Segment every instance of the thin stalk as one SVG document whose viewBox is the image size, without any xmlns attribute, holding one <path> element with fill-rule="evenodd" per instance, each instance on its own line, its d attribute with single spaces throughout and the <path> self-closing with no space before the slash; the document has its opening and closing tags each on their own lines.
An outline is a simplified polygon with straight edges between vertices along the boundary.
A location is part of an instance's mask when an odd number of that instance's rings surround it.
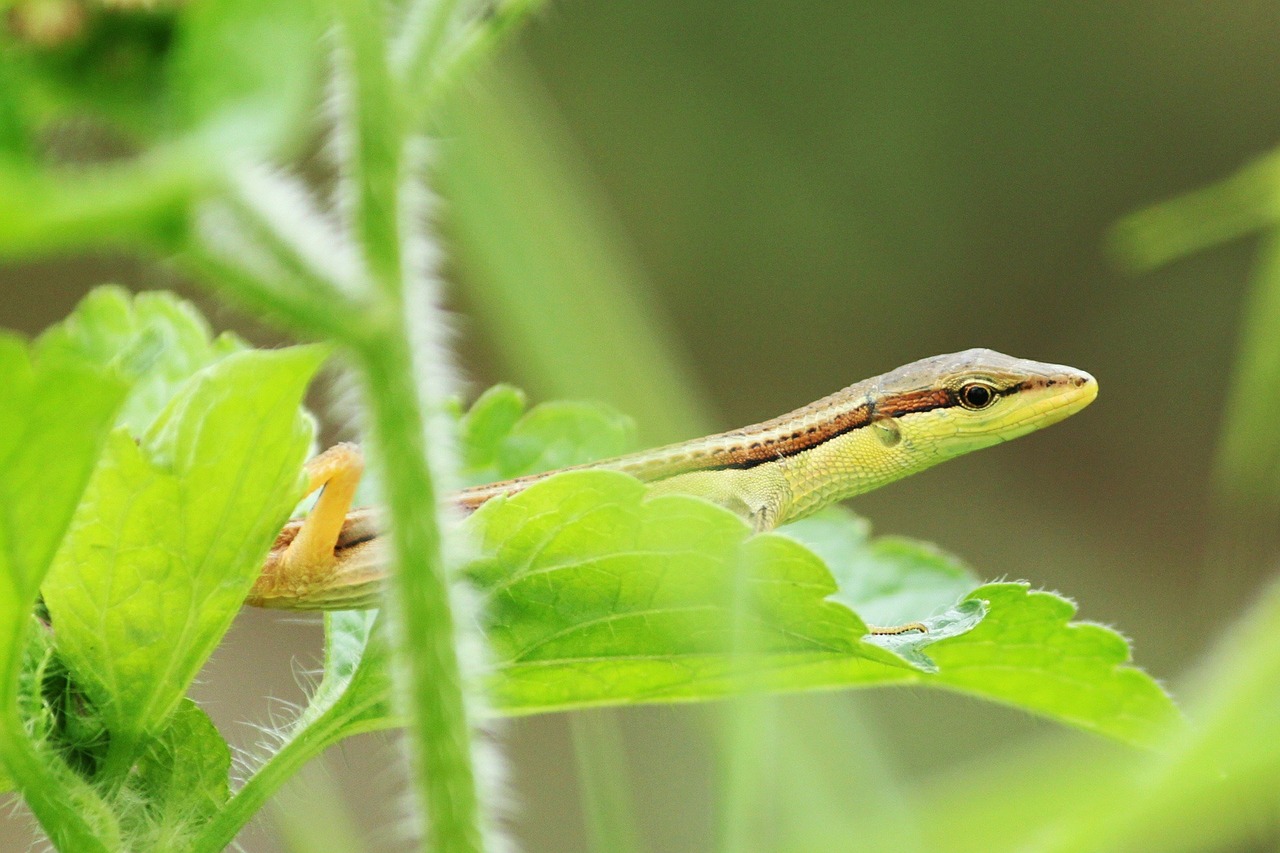
<svg viewBox="0 0 1280 853">
<path fill-rule="evenodd" d="M 767 821 L 759 813 L 766 800 L 764 796 L 773 731 L 777 725 L 775 707 L 766 696 L 754 691 L 731 698 L 714 709 L 718 740 L 719 797 L 716 813 L 716 850 L 720 853 L 739 853 L 756 849 L 753 841 Z"/>
<path fill-rule="evenodd" d="M 1273 232 L 1263 241 L 1252 279 L 1245 309 L 1227 403 L 1226 416 L 1215 463 L 1214 484 L 1216 495 L 1229 517 L 1243 516 L 1253 523 L 1271 520 L 1280 501 L 1276 483 L 1280 465 L 1280 442 L 1275 439 L 1274 423 L 1280 412 L 1280 389 L 1276 386 L 1280 373 L 1280 342 L 1274 333 L 1280 318 L 1280 232 Z M 1239 528 L 1230 532 L 1239 535 Z"/>
<path fill-rule="evenodd" d="M 397 570 L 392 573 L 389 606 L 395 609 L 394 634 L 404 685 L 401 692 L 416 768 L 421 805 L 429 819 L 427 848 L 438 853 L 469 853 L 482 850 L 481 807 L 472 760 L 472 734 L 466 709 L 437 510 L 436 491 L 424 448 L 424 414 L 406 329 L 399 329 L 359 353 L 371 417 L 372 450 L 382 475 L 392 549 Z"/>
<path fill-rule="evenodd" d="M 294 778 L 304 765 L 319 755 L 330 745 L 353 733 L 348 721 L 360 714 L 363 709 L 355 708 L 339 713 L 326 713 L 311 721 L 255 772 L 244 785 L 214 816 L 191 845 L 191 851 L 214 853 L 226 849 L 248 822 L 256 816 L 271 797 L 287 782 Z"/>
<path fill-rule="evenodd" d="M 66 789 L 66 780 L 51 772 L 45 763 L 49 757 L 39 755 L 26 739 L 22 723 L 10 710 L 4 716 L 0 744 L 4 749 L 6 766 L 21 790 L 23 798 L 57 849 L 87 853 L 112 853 L 114 848 L 106 845 L 97 832 L 85 821 L 77 807 L 60 795 Z"/>
<path fill-rule="evenodd" d="M 260 252 L 266 255 L 309 293 L 311 302 L 349 299 L 365 290 L 357 253 L 325 213 L 315 208 L 306 188 L 291 176 L 279 175 L 260 167 L 257 171 L 241 170 L 225 199 L 227 227 L 237 229 Z"/>
<path fill-rule="evenodd" d="M 126 782 L 130 771 L 143 748 L 145 738 L 132 734 L 125 736 L 114 732 L 108 744 L 105 756 L 98 770 L 97 779 L 101 782 L 105 782 L 103 789 L 109 796 L 113 796 Z"/>
<path fill-rule="evenodd" d="M 633 803 L 628 789 L 626 752 L 616 714 L 607 709 L 592 709 L 570 715 L 570 725 L 579 778 L 579 786 L 592 850 L 598 853 L 639 853 L 641 847 Z"/>
<path fill-rule="evenodd" d="M 220 292 L 235 302 L 282 325 L 303 331 L 319 338 L 338 340 L 361 334 L 364 312 L 351 305 L 335 305 L 333 301 L 311 298 L 306 287 L 280 281 L 265 283 L 253 272 L 242 267 L 237 261 L 228 259 L 219 250 L 194 242 L 186 247 L 177 259 L 177 263 L 212 290 Z"/>
<path fill-rule="evenodd" d="M 387 606 L 393 618 L 396 662 L 403 677 L 398 697 L 405 716 L 420 809 L 427 818 L 426 847 L 438 853 L 477 853 L 482 850 L 481 807 L 472 760 L 471 730 L 466 712 L 433 482 L 424 447 L 425 407 L 414 360 L 406 309 L 405 240 L 413 225 L 402 223 L 408 140 L 385 51 L 385 29 L 378 4 L 340 0 L 337 4 L 340 44 L 338 71 L 344 89 L 340 169 L 351 192 L 344 209 L 351 232 L 363 255 L 371 286 L 366 300 L 336 308 L 331 300 L 319 299 L 307 282 L 274 283 L 209 247 L 195 247 L 186 260 L 239 300 L 269 310 L 287 324 L 349 345 L 362 378 L 370 410 L 371 455 L 382 471 L 393 562 L 398 568 L 390 582 Z M 250 781 L 204 836 L 215 843 L 229 843 L 246 819 L 312 750 L 290 743 Z"/>
<path fill-rule="evenodd" d="M 1222 181 L 1128 215 L 1118 222 L 1112 230 L 1111 241 L 1119 259 L 1135 270 L 1147 270 L 1275 225 L 1280 214 L 1276 188 L 1280 178 L 1280 155 L 1272 153 L 1254 162 Z"/>
<path fill-rule="evenodd" d="M 777 723 L 773 704 L 752 681 L 751 674 L 758 672 L 752 661 L 762 653 L 751 632 L 755 606 L 752 595 L 752 580 L 756 573 L 755 558 L 743 547 L 739 570 L 734 573 L 727 595 L 731 622 L 729 653 L 747 676 L 742 692 L 715 708 L 719 751 L 718 770 L 720 795 L 716 815 L 716 850 L 720 853 L 736 853 L 753 849 L 752 843 L 762 824 L 758 812 L 765 799 L 768 753 L 773 740 L 772 732 Z"/>
</svg>

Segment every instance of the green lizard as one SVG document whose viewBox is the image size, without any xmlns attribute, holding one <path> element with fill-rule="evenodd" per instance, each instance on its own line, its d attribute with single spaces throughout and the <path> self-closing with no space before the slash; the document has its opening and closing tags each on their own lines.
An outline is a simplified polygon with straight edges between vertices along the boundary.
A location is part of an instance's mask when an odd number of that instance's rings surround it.
<svg viewBox="0 0 1280 853">
<path fill-rule="evenodd" d="M 513 495 L 544 479 L 567 470 L 600 469 L 621 471 L 651 484 L 652 494 L 678 493 L 699 496 L 739 513 L 761 532 L 963 454 L 1016 438 L 1064 419 L 1088 405 L 1097 395 L 1097 382 L 1089 374 L 1074 368 L 1014 358 L 984 348 L 927 358 L 855 384 L 788 414 L 748 427 L 607 460 L 470 488 L 455 494 L 453 501 L 468 513 L 497 495 Z M 339 609 L 374 606 L 386 568 L 373 510 L 350 508 L 364 466 L 358 449 L 341 443 L 308 462 L 309 492 L 324 488 L 310 515 L 289 523 L 279 536 L 247 601 L 253 605 L 292 609 Z M 873 631 L 891 633 L 922 627 L 914 624 Z"/>
</svg>

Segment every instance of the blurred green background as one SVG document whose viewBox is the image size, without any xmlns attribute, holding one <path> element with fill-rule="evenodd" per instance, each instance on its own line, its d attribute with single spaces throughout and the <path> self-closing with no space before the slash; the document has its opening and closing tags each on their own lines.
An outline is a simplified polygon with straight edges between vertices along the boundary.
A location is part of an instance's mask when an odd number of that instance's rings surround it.
<svg viewBox="0 0 1280 853">
<path fill-rule="evenodd" d="M 1226 565 L 1210 559 L 1210 473 L 1256 243 L 1246 240 L 1137 277 L 1122 272 L 1106 251 L 1108 230 L 1123 214 L 1223 177 L 1275 145 L 1280 109 L 1280 8 L 1273 3 L 772 3 L 651 0 L 636 4 L 556 2 L 524 34 L 500 71 L 460 94 L 438 150 L 450 293 L 458 312 L 458 357 L 475 390 L 501 378 L 527 386 L 535 396 L 609 396 L 660 441 L 760 420 L 917 357 L 975 346 L 1075 365 L 1097 375 L 1102 395 L 1086 413 L 1045 433 L 953 463 L 857 501 L 879 530 L 932 540 L 969 560 L 983 577 L 1025 579 L 1075 598 L 1083 618 L 1113 625 L 1133 639 L 1136 661 L 1173 688 L 1275 568 L 1263 561 Z M 1091 739 L 1001 708 L 941 693 L 886 691 L 790 697 L 771 709 L 778 729 L 767 818 L 784 828 L 808 809 L 826 810 L 850 824 L 884 806 L 884 790 L 938 777 L 1047 738 L 1083 743 Z M 677 370 L 703 395 L 701 409 L 673 400 L 678 416 L 626 379 L 634 354 L 591 334 L 592 305 L 567 301 L 561 318 L 564 347 L 529 353 L 503 345 L 509 334 L 482 280 L 526 271 L 530 299 L 563 282 L 539 280 L 567 268 L 610 273 L 620 281 L 618 300 L 657 316 Z M 705 706 L 604 711 L 620 721 L 644 849 L 676 853 L 710 848 L 718 750 Z M 318 620 L 246 611 L 199 684 L 197 697 L 232 741 L 250 746 L 273 711 L 265 696 L 294 701 L 319 649 Z M 504 723 L 513 801 L 512 832 L 529 852 L 587 850 L 568 714 Z M 173 287 L 197 295 L 162 269 L 122 257 L 93 257 L 0 268 L 0 322 L 31 334 L 63 316 L 91 285 L 112 279 L 135 289 Z M 290 793 L 316 804 L 337 784 L 371 851 L 400 846 L 395 736 L 362 736 L 332 751 L 322 772 Z M 505 225 L 521 234 L 520 268 L 495 271 L 472 232 L 487 211 L 450 203 L 449 188 L 469 155 L 489 157 L 494 192 L 530 215 Z M 583 339 L 592 358 L 619 368 L 611 389 L 549 379 L 539 360 L 575 357 Z M 241 840 L 246 851 L 283 851 L 288 831 L 266 816 Z M 275 341 L 251 320 L 199 298 L 215 323 Z M 557 214 L 583 215 L 603 242 L 582 242 Z M 0 850 L 26 843 L 23 819 L 0 824 Z M 790 781 L 825 778 L 816 802 L 799 803 Z M 1274 850 L 1275 825 L 1258 827 L 1257 845 Z"/>
</svg>

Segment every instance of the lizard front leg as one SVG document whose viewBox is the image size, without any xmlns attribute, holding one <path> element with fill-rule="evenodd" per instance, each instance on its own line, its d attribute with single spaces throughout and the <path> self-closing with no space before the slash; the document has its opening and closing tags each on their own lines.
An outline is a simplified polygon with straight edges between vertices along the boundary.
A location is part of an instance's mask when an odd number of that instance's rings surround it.
<svg viewBox="0 0 1280 853">
<path fill-rule="evenodd" d="M 342 606 L 371 606 L 353 595 L 376 580 L 372 575 L 372 541 L 344 542 L 339 556 L 339 543 L 350 536 L 349 513 L 364 466 L 362 453 L 355 444 L 341 443 L 306 462 L 307 494 L 320 490 L 320 494 L 311 512 L 303 520 L 292 522 L 281 532 L 246 602 L 257 606 L 292 609 L 336 609 Z"/>
<path fill-rule="evenodd" d="M 321 489 L 319 497 L 295 538 L 289 544 L 281 557 L 280 564 L 286 571 L 305 571 L 311 568 L 330 568 L 335 561 L 335 551 L 347 514 L 351 508 L 357 486 L 364 470 L 363 456 L 357 445 L 340 442 L 307 462 L 305 469 L 308 478 L 307 495 Z"/>
</svg>

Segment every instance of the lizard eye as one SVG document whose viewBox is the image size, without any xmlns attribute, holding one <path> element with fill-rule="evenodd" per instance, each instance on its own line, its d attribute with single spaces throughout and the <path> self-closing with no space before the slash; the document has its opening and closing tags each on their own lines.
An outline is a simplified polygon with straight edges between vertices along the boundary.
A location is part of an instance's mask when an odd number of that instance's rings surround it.
<svg viewBox="0 0 1280 853">
<path fill-rule="evenodd" d="M 959 399 L 962 405 L 967 409 L 978 410 L 985 408 L 995 401 L 997 396 L 994 388 L 987 384 L 978 382 L 973 382 L 963 386 L 960 390 Z"/>
</svg>

